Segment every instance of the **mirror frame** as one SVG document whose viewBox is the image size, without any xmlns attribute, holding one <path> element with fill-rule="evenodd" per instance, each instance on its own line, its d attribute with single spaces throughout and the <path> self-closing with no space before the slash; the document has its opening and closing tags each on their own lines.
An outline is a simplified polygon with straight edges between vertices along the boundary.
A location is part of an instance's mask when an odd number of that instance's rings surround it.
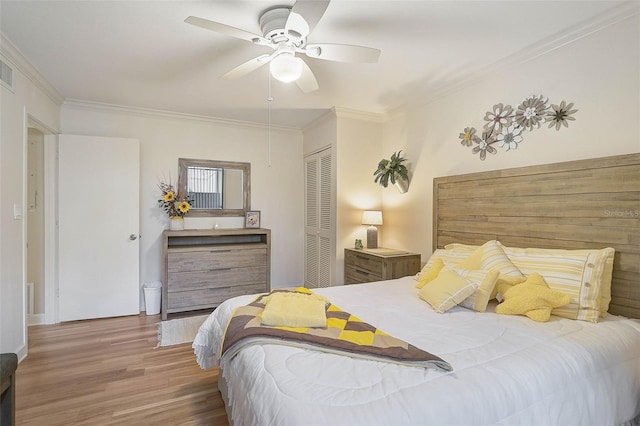
<svg viewBox="0 0 640 426">
<path fill-rule="evenodd" d="M 246 211 L 251 210 L 250 199 L 250 163 L 194 159 L 178 158 L 179 171 L 178 188 L 177 187 L 178 194 L 187 194 L 187 168 L 191 166 L 213 168 L 217 168 L 242 170 L 243 174 L 243 209 L 191 209 L 187 216 L 198 217 L 244 216 Z"/>
</svg>

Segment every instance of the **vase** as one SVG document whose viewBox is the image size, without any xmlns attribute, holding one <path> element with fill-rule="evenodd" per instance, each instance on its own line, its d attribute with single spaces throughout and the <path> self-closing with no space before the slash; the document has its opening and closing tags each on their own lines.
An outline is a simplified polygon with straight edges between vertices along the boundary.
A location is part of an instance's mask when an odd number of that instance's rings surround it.
<svg viewBox="0 0 640 426">
<path fill-rule="evenodd" d="M 170 220 L 170 230 L 184 230 L 184 219 L 185 218 L 177 216 L 179 217 L 171 217 Z"/>
<path fill-rule="evenodd" d="M 397 176 L 395 180 L 395 185 L 398 190 L 401 194 L 403 194 L 407 192 L 409 187 L 409 181 L 399 176 Z"/>
</svg>

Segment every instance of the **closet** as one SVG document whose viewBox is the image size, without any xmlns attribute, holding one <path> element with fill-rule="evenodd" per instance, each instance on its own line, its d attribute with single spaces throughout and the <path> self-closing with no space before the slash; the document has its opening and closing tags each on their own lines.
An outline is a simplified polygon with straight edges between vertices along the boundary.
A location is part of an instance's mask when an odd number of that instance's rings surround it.
<svg viewBox="0 0 640 426">
<path fill-rule="evenodd" d="M 333 271 L 335 267 L 335 228 L 334 224 L 335 218 L 333 205 L 335 197 L 332 188 L 332 156 L 330 147 L 305 157 L 305 251 L 304 255 L 305 263 L 305 288 L 318 288 L 329 287 L 333 285 Z"/>
</svg>

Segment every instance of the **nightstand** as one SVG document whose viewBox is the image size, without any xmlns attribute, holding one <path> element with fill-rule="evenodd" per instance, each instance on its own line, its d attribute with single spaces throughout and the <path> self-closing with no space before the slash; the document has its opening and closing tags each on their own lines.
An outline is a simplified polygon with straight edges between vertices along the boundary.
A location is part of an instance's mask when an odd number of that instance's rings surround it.
<svg viewBox="0 0 640 426">
<path fill-rule="evenodd" d="M 420 271 L 421 261 L 421 255 L 415 253 L 387 248 L 365 249 L 357 249 L 345 248 L 344 253 L 345 262 L 344 265 L 344 284 L 361 283 L 394 279 L 415 274 Z"/>
</svg>

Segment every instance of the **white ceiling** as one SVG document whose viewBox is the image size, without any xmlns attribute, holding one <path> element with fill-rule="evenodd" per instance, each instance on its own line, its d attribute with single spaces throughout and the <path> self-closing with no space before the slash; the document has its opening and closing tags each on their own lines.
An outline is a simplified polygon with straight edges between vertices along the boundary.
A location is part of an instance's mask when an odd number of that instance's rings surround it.
<svg viewBox="0 0 640 426">
<path fill-rule="evenodd" d="M 242 62 L 272 50 L 186 24 L 183 20 L 191 14 L 260 34 L 258 18 L 263 10 L 278 5 L 293 5 L 293 0 L 250 1 L 228 0 L 206 1 L 115 1 L 111 0 L 95 1 L 21 1 L 0 0 L 0 30 L 66 99 L 113 104 L 263 123 L 267 122 L 268 66 L 234 81 L 218 78 Z M 308 38 L 309 42 L 354 44 L 382 49 L 378 64 L 348 64 L 304 58 L 313 71 L 320 86 L 319 91 L 304 94 L 294 85 L 272 81 L 272 124 L 301 128 L 333 106 L 377 113 L 385 113 L 407 102 L 423 99 L 541 41 L 560 33 L 619 4 L 613 1 L 476 1 L 333 0 L 322 19 Z"/>
</svg>

